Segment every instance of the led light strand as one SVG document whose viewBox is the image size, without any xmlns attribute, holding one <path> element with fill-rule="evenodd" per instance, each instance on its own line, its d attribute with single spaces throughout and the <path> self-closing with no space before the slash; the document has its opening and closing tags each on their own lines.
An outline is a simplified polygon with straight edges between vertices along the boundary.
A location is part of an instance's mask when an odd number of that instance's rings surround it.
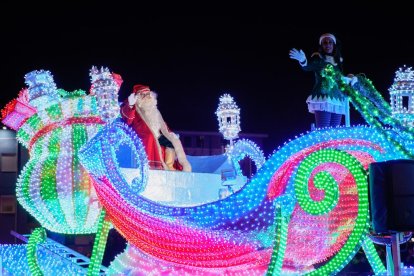
<svg viewBox="0 0 414 276">
<path fill-rule="evenodd" d="M 282 215 L 280 207 L 276 209 L 276 229 L 274 241 L 272 257 L 271 258 L 266 275 L 270 276 L 271 275 L 281 275 L 282 269 L 283 261 L 285 254 L 287 238 L 287 230 L 290 218 Z"/>
<path fill-rule="evenodd" d="M 106 221 L 105 220 L 106 213 L 104 209 L 102 209 L 99 219 L 98 224 L 98 228 L 93 247 L 91 261 L 89 266 L 87 275 L 92 276 L 99 275 L 100 268 L 105 250 L 107 239 L 111 225 L 110 222 Z"/>
<path fill-rule="evenodd" d="M 39 265 L 39 264 L 36 253 L 37 248 L 37 244 L 45 242 L 46 238 L 46 233 L 44 229 L 45 228 L 39 227 L 34 230 L 30 236 L 28 241 L 27 250 L 27 258 L 30 271 L 31 274 L 36 276 L 40 276 L 44 275 Z"/>
<path fill-rule="evenodd" d="M 398 120 L 394 119 L 391 114 L 389 105 L 385 102 L 378 91 L 374 87 L 370 81 L 366 80 L 364 76 L 360 75 L 356 84 L 355 88 L 349 85 L 341 78 L 341 74 L 335 70 L 330 64 L 323 71 L 323 75 L 326 81 L 330 83 L 339 83 L 340 89 L 346 93 L 350 98 L 354 106 L 361 114 L 367 122 L 369 124 L 374 127 L 399 150 L 403 152 L 408 157 L 414 159 L 414 154 L 407 149 L 403 142 L 397 140 L 388 132 L 383 130 L 383 125 L 390 125 L 405 135 L 407 135 L 412 141 L 414 138 L 414 128 L 405 126 Z"/>
<path fill-rule="evenodd" d="M 366 256 L 376 276 L 377 275 L 386 272 L 386 268 L 383 263 L 377 251 L 373 242 L 367 237 L 363 240 L 362 246 L 364 250 Z"/>
</svg>

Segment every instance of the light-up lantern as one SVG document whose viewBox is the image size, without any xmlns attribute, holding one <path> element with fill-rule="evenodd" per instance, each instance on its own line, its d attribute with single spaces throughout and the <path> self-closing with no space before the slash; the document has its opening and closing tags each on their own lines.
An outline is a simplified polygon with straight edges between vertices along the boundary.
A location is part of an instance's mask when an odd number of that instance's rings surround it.
<svg viewBox="0 0 414 276">
<path fill-rule="evenodd" d="M 28 148 L 30 157 L 19 177 L 16 187 L 16 195 L 19 202 L 29 213 L 37 219 L 42 226 L 53 232 L 72 234 L 80 234 L 95 233 L 101 208 L 98 202 L 90 177 L 80 164 L 77 153 L 82 146 L 97 133 L 104 123 L 100 117 L 95 96 L 86 95 L 85 91 L 79 90 L 69 93 L 61 89 L 57 89 L 51 73 L 48 71 L 40 70 L 31 72 L 25 75 L 25 82 L 28 86 L 26 91 L 21 96 L 27 95 L 28 105 L 36 108 L 24 122 L 16 128 L 18 141 Z M 16 104 L 15 109 L 19 112 L 20 107 Z"/>
<path fill-rule="evenodd" d="M 233 144 L 233 139 L 238 139 L 238 133 L 241 131 L 240 126 L 240 109 L 234 101 L 232 96 L 225 94 L 220 97 L 220 101 L 216 113 L 218 119 L 219 125 L 219 130 L 223 135 L 226 140 L 230 140 L 230 148 Z"/>
<path fill-rule="evenodd" d="M 90 71 L 90 75 L 92 84 L 91 89 L 91 94 L 96 95 L 98 107 L 101 117 L 106 123 L 110 123 L 119 116 L 120 112 L 120 108 L 118 102 L 118 93 L 122 80 L 119 75 L 111 73 L 108 68 L 101 67 L 101 69 L 96 68 L 94 65 Z"/>
<path fill-rule="evenodd" d="M 414 72 L 411 67 L 404 66 L 403 68 L 399 68 L 394 79 L 394 83 L 392 85 L 389 89 L 390 95 L 390 102 L 392 110 L 392 114 L 394 118 L 400 120 L 404 125 L 409 126 L 414 126 L 414 86 Z"/>
</svg>

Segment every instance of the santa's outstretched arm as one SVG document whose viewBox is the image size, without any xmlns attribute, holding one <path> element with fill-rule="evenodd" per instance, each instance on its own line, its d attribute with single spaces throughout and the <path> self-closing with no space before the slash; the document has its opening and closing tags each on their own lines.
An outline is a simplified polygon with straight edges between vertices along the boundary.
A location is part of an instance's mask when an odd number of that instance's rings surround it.
<svg viewBox="0 0 414 276">
<path fill-rule="evenodd" d="M 122 103 L 121 110 L 121 115 L 124 121 L 129 125 L 131 125 L 135 117 L 135 106 L 138 96 L 133 93 Z"/>
</svg>

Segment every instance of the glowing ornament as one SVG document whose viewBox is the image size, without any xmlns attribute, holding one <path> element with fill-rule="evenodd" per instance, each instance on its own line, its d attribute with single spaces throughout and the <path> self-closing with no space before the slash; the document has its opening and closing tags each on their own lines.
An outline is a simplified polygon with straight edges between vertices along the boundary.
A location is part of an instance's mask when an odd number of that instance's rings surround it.
<svg viewBox="0 0 414 276">
<path fill-rule="evenodd" d="M 22 125 L 17 124 L 17 140 L 29 149 L 30 158 L 21 173 L 17 183 L 16 192 L 19 203 L 47 229 L 54 232 L 75 234 L 96 233 L 97 223 L 101 208 L 97 200 L 89 175 L 80 165 L 77 153 L 82 146 L 98 132 L 104 122 L 100 116 L 96 96 L 86 95 L 84 91 L 79 90 L 71 93 L 57 89 L 50 71 L 39 70 L 31 72 L 25 75 L 25 81 L 28 87 L 19 98 L 26 98 L 28 106 L 34 107 L 35 113 L 26 113 L 28 117 Z M 17 104 L 14 111 L 21 112 L 21 108 Z M 3 123 L 8 124 L 7 118 Z"/>
</svg>

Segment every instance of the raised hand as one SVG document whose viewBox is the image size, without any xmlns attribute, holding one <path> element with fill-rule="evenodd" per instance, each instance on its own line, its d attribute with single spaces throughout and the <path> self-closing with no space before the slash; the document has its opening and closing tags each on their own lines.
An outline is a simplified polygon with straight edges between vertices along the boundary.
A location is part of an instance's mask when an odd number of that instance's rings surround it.
<svg viewBox="0 0 414 276">
<path fill-rule="evenodd" d="M 134 93 L 131 93 L 129 97 L 128 98 L 128 102 L 130 106 L 131 106 L 135 105 L 136 101 L 137 103 L 138 95 Z"/>
<path fill-rule="evenodd" d="M 306 61 L 307 61 L 305 53 L 301 50 L 298 50 L 294 48 L 290 50 L 289 55 L 291 59 L 294 59 L 299 61 L 302 66 L 306 65 Z"/>
</svg>

